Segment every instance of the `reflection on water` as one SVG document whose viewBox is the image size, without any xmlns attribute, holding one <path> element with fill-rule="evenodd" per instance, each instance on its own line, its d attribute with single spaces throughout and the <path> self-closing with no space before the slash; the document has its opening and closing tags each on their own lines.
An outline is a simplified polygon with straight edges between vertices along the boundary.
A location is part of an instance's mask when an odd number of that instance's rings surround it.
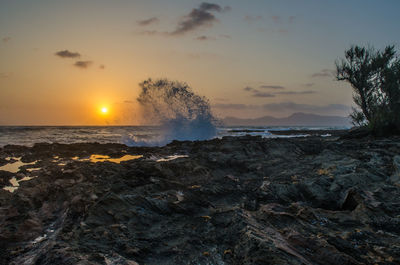
<svg viewBox="0 0 400 265">
<path fill-rule="evenodd" d="M 36 171 L 40 170 L 42 168 L 27 168 L 26 170 L 29 172 Z"/>
<path fill-rule="evenodd" d="M 125 155 L 119 158 L 111 158 L 110 156 L 104 155 L 93 154 L 88 158 L 83 158 L 75 157 L 71 158 L 74 160 L 83 161 L 89 161 L 93 163 L 101 162 L 105 162 L 105 161 L 114 163 L 118 163 L 118 164 L 124 161 L 127 161 L 141 158 L 144 156 L 142 155 Z"/>
<path fill-rule="evenodd" d="M 15 162 L 6 164 L 6 165 L 0 167 L 0 170 L 7 171 L 12 173 L 16 173 L 18 172 L 20 167 L 28 165 L 32 165 L 36 163 L 37 161 L 32 162 L 28 163 L 25 163 L 21 161 L 21 157 L 16 158 L 10 157 L 6 158 L 7 161 L 16 160 L 18 160 Z M 27 171 L 35 170 L 37 169 L 31 169 Z"/>
<path fill-rule="evenodd" d="M 14 177 L 9 180 L 12 186 L 9 186 L 3 187 L 3 189 L 12 193 L 16 190 L 17 190 L 20 185 L 19 183 L 23 181 L 27 181 L 32 179 L 35 177 L 30 177 L 26 176 L 21 179 L 18 180 Z"/>
<path fill-rule="evenodd" d="M 168 156 L 164 158 L 157 159 L 156 162 L 164 162 L 174 160 L 180 158 L 186 158 L 190 156 L 186 155 L 171 155 L 169 156 Z"/>
</svg>

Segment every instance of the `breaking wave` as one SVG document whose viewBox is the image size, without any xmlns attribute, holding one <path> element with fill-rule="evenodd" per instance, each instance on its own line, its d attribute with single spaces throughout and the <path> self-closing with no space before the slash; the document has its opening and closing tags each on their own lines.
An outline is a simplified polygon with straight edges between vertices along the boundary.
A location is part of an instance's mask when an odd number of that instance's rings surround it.
<svg viewBox="0 0 400 265">
<path fill-rule="evenodd" d="M 216 126 L 217 121 L 212 114 L 210 104 L 206 98 L 195 94 L 187 84 L 175 81 L 170 81 L 166 79 L 155 80 L 149 79 L 139 84 L 142 90 L 137 100 L 142 110 L 141 111 L 144 119 L 152 124 L 158 124 L 161 132 L 159 136 L 151 139 L 140 139 L 134 136 L 124 138 L 124 143 L 130 146 L 162 146 L 174 140 L 188 140 L 192 141 L 197 140 L 205 140 L 215 137 L 217 133 Z"/>
</svg>

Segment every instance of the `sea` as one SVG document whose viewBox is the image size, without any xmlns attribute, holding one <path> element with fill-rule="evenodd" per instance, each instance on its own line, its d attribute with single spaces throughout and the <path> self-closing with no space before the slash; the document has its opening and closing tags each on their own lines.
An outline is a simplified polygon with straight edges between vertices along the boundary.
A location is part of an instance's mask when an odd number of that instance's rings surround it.
<svg viewBox="0 0 400 265">
<path fill-rule="evenodd" d="M 150 144 L 161 137 L 163 132 L 160 127 L 154 126 L 0 126 L 0 147 L 7 145 L 15 145 L 32 146 L 36 143 L 61 143 L 65 144 L 91 142 L 104 143 L 120 143 L 124 144 L 131 143 L 133 138 L 144 146 Z M 300 126 L 286 127 L 250 127 L 233 126 L 223 127 L 217 127 L 217 132 L 215 137 L 220 138 L 228 136 L 259 135 L 266 138 L 287 137 L 307 137 L 307 134 L 299 134 L 295 131 L 308 130 L 324 130 L 347 129 L 346 127 L 298 127 Z M 281 131 L 286 130 L 293 132 L 293 134 L 285 135 L 274 135 L 272 131 Z"/>
</svg>

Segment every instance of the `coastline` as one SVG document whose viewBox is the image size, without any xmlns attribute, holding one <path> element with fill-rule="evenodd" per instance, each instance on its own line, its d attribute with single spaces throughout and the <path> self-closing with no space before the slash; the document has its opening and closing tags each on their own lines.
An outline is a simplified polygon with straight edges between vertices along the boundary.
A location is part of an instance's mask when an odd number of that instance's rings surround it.
<svg viewBox="0 0 400 265">
<path fill-rule="evenodd" d="M 133 264 L 259 264 L 267 261 L 277 264 L 372 264 L 378 262 L 384 264 L 400 262 L 400 209 L 398 201 L 400 194 L 400 165 L 397 161 L 400 153 L 400 137 L 380 138 L 340 139 L 341 132 L 330 132 L 331 137 L 312 136 L 303 138 L 268 139 L 256 136 L 227 137 L 205 141 L 175 141 L 164 147 L 130 147 L 120 144 L 36 144 L 32 147 L 6 146 L 0 149 L 0 167 L 14 160 L 5 159 L 21 157 L 20 161 L 26 164 L 16 173 L 0 171 L 2 189 L 14 177 L 18 180 L 28 176 L 34 178 L 19 183 L 18 189 L 14 193 L 0 189 L 1 220 L 0 225 L 0 240 L 2 247 L 0 264 L 26 264 L 30 262 L 39 264 L 70 263 L 107 264 L 112 263 Z M 118 163 L 107 161 L 91 162 L 90 157 L 95 154 L 115 159 L 128 155 L 141 157 Z"/>
<path fill-rule="evenodd" d="M 49 126 L 45 127 L 41 126 L 19 126 L 15 127 L 9 126 L 0 126 L 0 147 L 8 145 L 15 145 L 32 146 L 36 143 L 59 143 L 68 144 L 93 142 L 102 143 L 120 143 L 129 145 L 133 142 L 138 142 L 138 145 L 143 145 L 154 146 L 163 139 L 163 135 L 168 134 L 159 127 L 139 126 L 100 126 L 96 127 L 80 126 Z M 337 135 L 347 131 L 340 127 L 323 127 L 291 126 L 277 127 L 273 126 L 257 127 L 249 126 L 251 127 L 217 127 L 216 130 L 215 138 L 221 138 L 225 136 L 242 136 L 249 134 L 254 136 L 259 135 L 266 138 L 281 137 L 291 137 L 300 135 L 304 136 Z M 170 138 L 179 138 L 180 134 Z"/>
</svg>

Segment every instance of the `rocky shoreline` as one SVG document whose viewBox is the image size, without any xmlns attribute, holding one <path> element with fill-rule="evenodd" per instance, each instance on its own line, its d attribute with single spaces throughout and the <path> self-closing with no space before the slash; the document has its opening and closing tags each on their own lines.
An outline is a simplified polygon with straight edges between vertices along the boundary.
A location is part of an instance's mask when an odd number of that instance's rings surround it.
<svg viewBox="0 0 400 265">
<path fill-rule="evenodd" d="M 341 264 L 400 264 L 400 137 L 348 139 L 335 137 L 316 137 L 281 139 L 265 139 L 253 136 L 244 136 L 193 142 L 174 142 L 162 148 L 129 147 L 118 144 L 37 144 L 32 147 L 6 146 L 0 149 L 0 167 L 12 163 L 21 163 L 17 172 L 0 170 L 0 264 Z M 116 159 L 128 156 L 133 160 L 121 161 Z M 3 188 L 11 186 L 16 188 L 13 193 Z"/>
</svg>

